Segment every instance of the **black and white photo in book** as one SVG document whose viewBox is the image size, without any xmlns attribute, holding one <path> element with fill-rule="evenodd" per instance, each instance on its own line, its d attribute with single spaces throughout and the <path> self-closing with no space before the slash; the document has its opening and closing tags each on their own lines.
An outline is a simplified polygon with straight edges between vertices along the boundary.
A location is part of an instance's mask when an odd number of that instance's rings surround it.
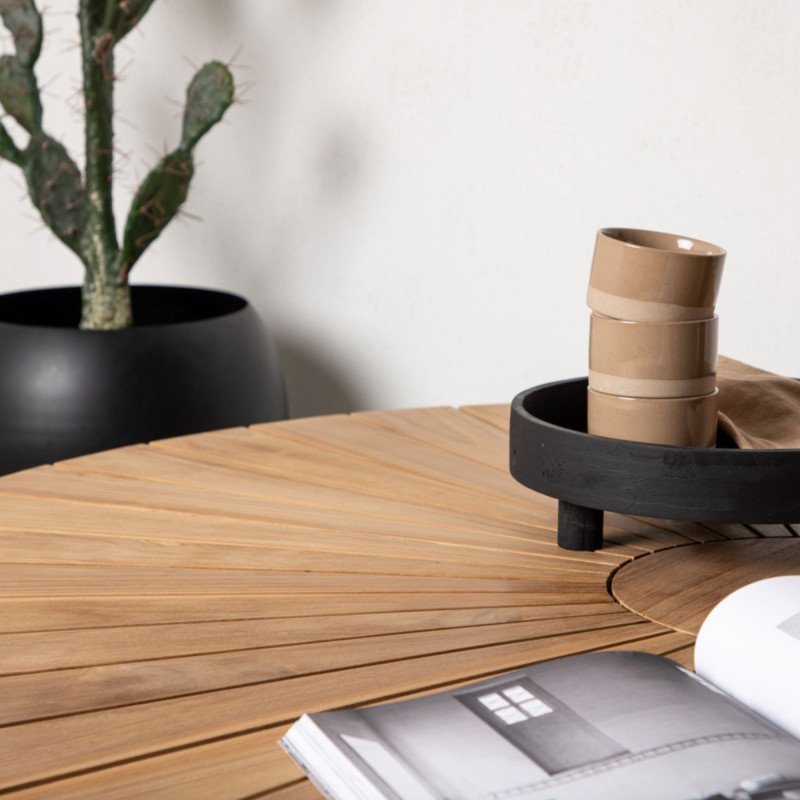
<svg viewBox="0 0 800 800">
<path fill-rule="evenodd" d="M 697 665 L 701 678 L 663 657 L 634 652 L 597 652 L 553 660 L 431 696 L 366 708 L 317 713 L 300 718 L 281 742 L 326 796 L 336 800 L 571 800 L 606 797 L 618 800 L 797 800 L 800 796 L 800 716 L 800 695 L 790 674 L 800 674 L 800 576 L 764 580 L 735 592 L 712 611 L 698 638 Z"/>
</svg>

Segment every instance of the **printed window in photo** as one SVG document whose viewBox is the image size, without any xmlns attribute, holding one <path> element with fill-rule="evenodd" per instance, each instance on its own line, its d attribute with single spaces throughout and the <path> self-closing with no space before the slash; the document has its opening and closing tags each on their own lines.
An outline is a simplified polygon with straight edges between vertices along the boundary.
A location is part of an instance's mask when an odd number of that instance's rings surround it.
<svg viewBox="0 0 800 800">
<path fill-rule="evenodd" d="M 499 692 L 493 692 L 478 696 L 478 701 L 491 711 L 500 719 L 507 724 L 515 724 L 536 717 L 551 713 L 555 710 L 521 684 L 516 684 Z"/>
<path fill-rule="evenodd" d="M 466 691 L 455 695 L 456 699 L 550 775 L 625 755 L 628 751 L 574 711 L 566 704 L 524 676 L 518 679 L 496 684 L 488 689 Z"/>
</svg>

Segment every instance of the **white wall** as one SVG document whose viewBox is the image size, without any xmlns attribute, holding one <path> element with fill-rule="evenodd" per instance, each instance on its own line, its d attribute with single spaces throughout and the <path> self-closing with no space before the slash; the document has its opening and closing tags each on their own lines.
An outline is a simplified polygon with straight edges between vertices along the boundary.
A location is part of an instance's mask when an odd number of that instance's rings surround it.
<svg viewBox="0 0 800 800">
<path fill-rule="evenodd" d="M 118 58 L 127 67 L 118 90 L 120 148 L 130 156 L 119 161 L 119 218 L 132 188 L 178 131 L 178 111 L 165 98 L 181 99 L 193 63 L 236 54 L 246 98 L 200 146 L 198 171 L 187 208 L 204 221 L 174 223 L 137 266 L 133 281 L 193 284 L 228 289 L 250 297 L 279 342 L 296 415 L 357 408 L 508 401 L 518 390 L 542 381 L 585 374 L 588 315 L 584 299 L 595 230 L 610 225 L 649 227 L 706 238 L 729 250 L 720 304 L 721 352 L 798 376 L 800 254 L 800 3 L 781 0 L 172 0 L 156 4 Z M 14 167 L 0 165 L 0 285 L 5 289 L 80 282 L 78 260 L 37 227 Z M 46 126 L 80 152 L 80 122 L 64 100 L 78 85 L 72 0 L 49 0 L 47 53 L 37 71 L 47 86 Z"/>
</svg>

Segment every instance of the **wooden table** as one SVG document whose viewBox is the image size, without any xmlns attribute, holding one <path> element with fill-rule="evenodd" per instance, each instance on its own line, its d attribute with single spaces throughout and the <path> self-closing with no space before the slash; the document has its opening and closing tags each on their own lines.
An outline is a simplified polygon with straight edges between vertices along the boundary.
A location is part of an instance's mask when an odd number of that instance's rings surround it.
<svg viewBox="0 0 800 800">
<path fill-rule="evenodd" d="M 522 488 L 507 475 L 507 406 L 428 409 L 313 418 L 191 436 L 89 456 L 0 478 L 0 794 L 26 798 L 177 798 L 300 800 L 319 796 L 275 743 L 299 713 L 424 693 L 552 657 L 600 649 L 633 649 L 665 654 L 691 666 L 694 631 L 712 603 L 736 586 L 760 576 L 800 570 L 800 541 L 787 526 L 709 528 L 690 523 L 650 522 L 609 514 L 606 550 L 574 554 L 555 547 L 555 502 Z"/>
</svg>

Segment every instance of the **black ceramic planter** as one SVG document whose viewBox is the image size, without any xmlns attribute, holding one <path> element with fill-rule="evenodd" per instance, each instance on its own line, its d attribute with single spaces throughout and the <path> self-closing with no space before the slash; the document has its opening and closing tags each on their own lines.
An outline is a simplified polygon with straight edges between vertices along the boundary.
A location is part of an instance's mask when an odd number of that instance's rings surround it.
<svg viewBox="0 0 800 800">
<path fill-rule="evenodd" d="M 800 523 L 800 449 L 738 450 L 730 440 L 718 435 L 717 449 L 666 446 L 614 439 L 586 434 L 587 378 L 581 378 L 542 385 L 522 392 L 512 401 L 510 425 L 510 470 L 513 477 L 528 488 L 559 499 L 558 544 L 570 550 L 594 550 L 602 547 L 604 510 L 656 518 L 711 522 L 763 523 Z"/>
<path fill-rule="evenodd" d="M 232 294 L 192 288 L 157 286 L 138 286 L 131 289 L 135 327 L 120 331 L 82 331 L 77 328 L 80 311 L 79 288 L 57 288 L 0 295 L 0 474 L 100 450 L 177 435 L 285 418 L 287 412 L 284 388 L 276 352 L 254 310 L 241 298 Z"/>
</svg>

